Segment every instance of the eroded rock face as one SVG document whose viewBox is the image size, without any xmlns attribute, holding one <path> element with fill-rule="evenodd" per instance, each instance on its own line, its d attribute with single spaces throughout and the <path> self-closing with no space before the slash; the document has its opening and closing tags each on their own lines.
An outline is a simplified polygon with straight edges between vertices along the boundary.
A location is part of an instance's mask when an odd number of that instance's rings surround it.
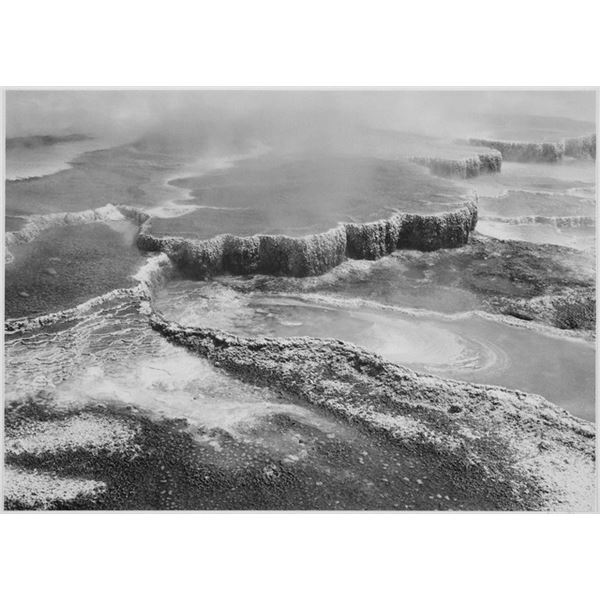
<svg viewBox="0 0 600 600">
<path fill-rule="evenodd" d="M 581 158 L 590 157 L 594 159 L 596 158 L 596 134 L 593 134 L 585 136 L 565 139 L 565 156 L 569 156 L 577 158 Z"/>
<path fill-rule="evenodd" d="M 408 448 L 430 452 L 464 468 L 480 487 L 498 498 L 510 498 L 511 505 L 543 510 L 592 510 L 594 505 L 595 465 L 595 428 L 591 423 L 577 418 L 538 396 L 496 387 L 470 384 L 417 374 L 349 344 L 338 341 L 307 338 L 276 339 L 264 338 L 245 339 L 209 329 L 184 328 L 155 314 L 151 319 L 152 327 L 172 342 L 188 348 L 241 379 L 272 388 L 299 400 L 323 407 L 339 416 Z"/>
<path fill-rule="evenodd" d="M 441 248 L 453 248 L 467 243 L 477 221 L 477 207 L 475 202 L 466 202 L 462 208 L 438 215 L 395 214 L 389 218 L 370 223 L 346 223 L 325 232 L 297 238 L 280 235 L 258 235 L 243 237 L 224 234 L 208 240 L 190 240 L 178 237 L 158 237 L 149 233 L 150 218 L 143 220 L 137 240 L 138 247 L 143 250 L 164 252 L 186 273 L 201 278 L 227 272 L 235 274 L 269 274 L 302 277 L 325 273 L 349 257 L 374 260 L 401 248 L 421 250 L 435 250 Z M 127 207 L 127 211 L 135 210 Z"/>
<path fill-rule="evenodd" d="M 497 150 L 492 150 L 486 153 L 481 153 L 476 156 L 456 159 L 436 157 L 414 157 L 412 162 L 428 167 L 432 174 L 442 177 L 465 179 L 476 177 L 482 174 L 500 172 L 502 163 L 502 154 Z"/>
<path fill-rule="evenodd" d="M 565 154 L 565 142 L 529 142 L 507 141 L 471 138 L 469 141 L 472 145 L 490 147 L 500 152 L 503 160 L 515 162 L 558 162 Z"/>
</svg>

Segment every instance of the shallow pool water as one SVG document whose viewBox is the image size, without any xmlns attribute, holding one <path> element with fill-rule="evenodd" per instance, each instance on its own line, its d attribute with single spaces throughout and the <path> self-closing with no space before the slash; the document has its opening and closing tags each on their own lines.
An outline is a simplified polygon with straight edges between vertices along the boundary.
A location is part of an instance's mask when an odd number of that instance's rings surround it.
<svg viewBox="0 0 600 600">
<path fill-rule="evenodd" d="M 108 145 L 106 141 L 95 138 L 44 145 L 20 146 L 8 149 L 6 153 L 6 164 L 5 179 L 10 180 L 16 180 L 34 177 L 40 177 L 51 174 L 70 168 L 70 162 L 83 153 L 103 148 Z"/>
<path fill-rule="evenodd" d="M 511 239 L 536 243 L 549 243 L 567 246 L 582 250 L 593 250 L 595 246 L 595 161 L 565 159 L 557 163 L 519 163 L 503 162 L 501 173 L 484 175 L 469 182 L 480 196 L 477 232 L 502 239 Z M 552 223 L 552 217 L 575 217 L 570 221 L 563 219 Z M 583 227 L 579 217 L 588 217 Z M 545 217 L 537 221 L 537 217 Z"/>
<path fill-rule="evenodd" d="M 467 312 L 450 315 L 431 311 L 402 309 L 328 295 L 314 295 L 242 294 L 220 284 L 179 281 L 167 286 L 158 296 L 157 307 L 168 318 L 190 326 L 216 327 L 240 335 L 332 337 L 350 342 L 382 355 L 385 359 L 431 374 L 478 383 L 498 385 L 541 395 L 579 416 L 594 420 L 594 378 L 595 348 L 592 342 L 566 336 L 549 334 L 547 329 L 536 327 L 520 327 L 483 313 Z"/>
<path fill-rule="evenodd" d="M 242 382 L 211 366 L 206 360 L 169 343 L 151 330 L 131 303 L 114 301 L 81 319 L 28 333 L 8 336 L 5 351 L 7 405 L 36 399 L 64 409 L 93 406 L 128 408 L 156 420 L 177 419 L 192 438 L 208 471 L 224 481 L 218 489 L 206 491 L 198 506 L 181 497 L 174 506 L 180 508 L 405 509 L 430 509 L 453 507 L 457 509 L 495 508 L 494 499 L 476 498 L 455 482 L 451 465 L 445 466 L 434 456 L 422 456 L 354 426 L 312 405 Z"/>
<path fill-rule="evenodd" d="M 482 218 L 477 225 L 477 231 L 482 234 L 504 240 L 513 240 L 529 242 L 539 244 L 556 244 L 588 252 L 594 252 L 596 240 L 595 227 L 576 227 L 568 226 L 562 227 L 551 224 L 541 223 L 517 223 L 493 221 Z"/>
</svg>

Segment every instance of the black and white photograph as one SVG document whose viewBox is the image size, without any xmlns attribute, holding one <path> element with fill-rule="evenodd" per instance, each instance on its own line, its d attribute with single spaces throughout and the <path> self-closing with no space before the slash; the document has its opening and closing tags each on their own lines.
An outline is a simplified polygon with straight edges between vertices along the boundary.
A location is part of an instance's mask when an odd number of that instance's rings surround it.
<svg viewBox="0 0 600 600">
<path fill-rule="evenodd" d="M 387 600 L 587 600 L 598 596 L 599 490 L 597 420 L 599 405 L 596 301 L 598 271 L 597 132 L 600 115 L 600 9 L 592 2 L 392 0 L 225 0 L 27 1 L 0 5 L 0 177 L 2 348 L 0 352 L 0 596 L 9 599 Z"/>
<path fill-rule="evenodd" d="M 298 88 L 61 88 L 5 89 L 4 511 L 494 511 L 586 513 L 596 511 L 595 428 L 596 234 L 596 89 L 586 88 L 520 89 Z"/>
</svg>

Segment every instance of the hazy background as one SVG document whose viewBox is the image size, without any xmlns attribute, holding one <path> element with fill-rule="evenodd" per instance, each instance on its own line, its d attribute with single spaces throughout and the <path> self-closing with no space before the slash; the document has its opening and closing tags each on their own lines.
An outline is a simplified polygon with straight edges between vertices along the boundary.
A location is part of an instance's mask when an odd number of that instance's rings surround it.
<svg viewBox="0 0 600 600">
<path fill-rule="evenodd" d="M 475 125 L 495 115 L 533 115 L 595 121 L 595 91 L 577 91 L 406 90 L 386 91 L 360 90 L 337 90 L 260 90 L 167 90 L 163 91 L 105 90 L 78 91 L 68 90 L 9 90 L 6 94 L 6 137 L 46 134 L 86 133 L 120 141 L 127 141 L 154 134 L 193 138 L 201 134 L 233 136 L 275 130 L 291 135 L 302 135 L 306 127 L 343 130 L 355 126 L 385 127 L 435 135 L 468 135 Z"/>
</svg>

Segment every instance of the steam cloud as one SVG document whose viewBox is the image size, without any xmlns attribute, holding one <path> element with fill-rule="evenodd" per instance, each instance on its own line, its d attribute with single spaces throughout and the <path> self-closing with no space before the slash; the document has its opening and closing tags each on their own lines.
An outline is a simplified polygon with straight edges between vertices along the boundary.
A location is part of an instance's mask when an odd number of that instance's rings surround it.
<svg viewBox="0 0 600 600">
<path fill-rule="evenodd" d="M 364 126 L 395 129 L 439 136 L 471 135 L 473 125 L 492 115 L 534 115 L 591 121 L 595 121 L 595 91 L 562 91 L 391 90 L 247 90 L 11 90 L 6 93 L 7 108 L 6 131 L 8 137 L 47 134 L 87 133 L 120 142 L 132 141 L 146 136 L 189 141 L 205 138 L 233 140 L 250 135 L 312 141 L 318 135 L 322 144 L 346 134 L 351 129 Z"/>
</svg>

